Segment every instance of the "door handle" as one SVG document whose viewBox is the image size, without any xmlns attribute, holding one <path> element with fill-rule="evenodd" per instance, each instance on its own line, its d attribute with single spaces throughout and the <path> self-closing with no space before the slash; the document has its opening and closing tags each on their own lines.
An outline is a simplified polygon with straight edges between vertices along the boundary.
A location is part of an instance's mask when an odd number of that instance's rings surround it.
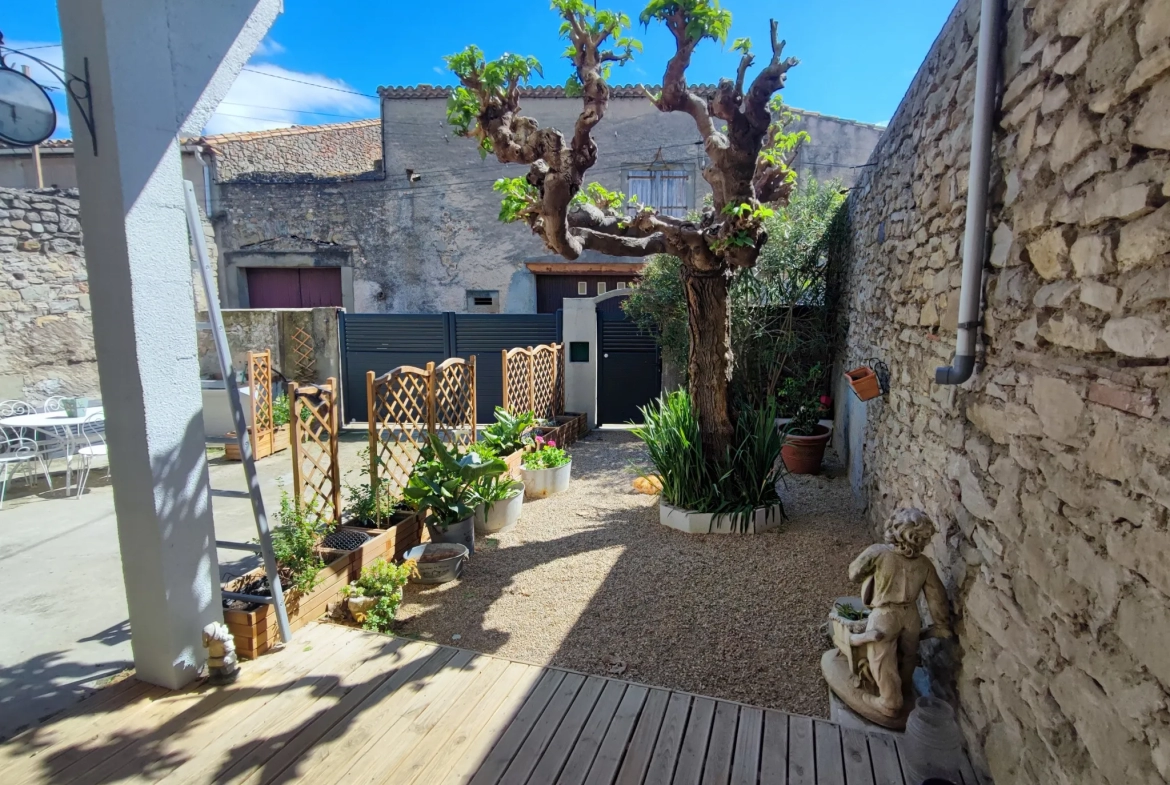
<svg viewBox="0 0 1170 785">
<path fill-rule="evenodd" d="M 608 358 L 609 356 L 609 354 L 608 353 L 604 353 L 603 356 L 603 358 Z"/>
</svg>

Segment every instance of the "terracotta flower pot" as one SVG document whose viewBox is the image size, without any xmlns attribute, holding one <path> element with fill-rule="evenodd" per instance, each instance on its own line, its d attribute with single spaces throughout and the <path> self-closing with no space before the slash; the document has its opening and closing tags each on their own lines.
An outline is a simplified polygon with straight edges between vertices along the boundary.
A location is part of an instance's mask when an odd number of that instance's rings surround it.
<svg viewBox="0 0 1170 785">
<path fill-rule="evenodd" d="M 806 436 L 790 434 L 786 436 L 784 445 L 782 449 L 782 457 L 787 468 L 792 474 L 814 474 L 819 472 L 827 444 L 830 438 L 831 432 L 827 426 L 817 425 L 812 435 Z"/>
<path fill-rule="evenodd" d="M 881 395 L 881 390 L 878 378 L 873 369 L 867 366 L 862 366 L 849 371 L 845 375 L 853 391 L 861 401 L 866 401 Z"/>
</svg>

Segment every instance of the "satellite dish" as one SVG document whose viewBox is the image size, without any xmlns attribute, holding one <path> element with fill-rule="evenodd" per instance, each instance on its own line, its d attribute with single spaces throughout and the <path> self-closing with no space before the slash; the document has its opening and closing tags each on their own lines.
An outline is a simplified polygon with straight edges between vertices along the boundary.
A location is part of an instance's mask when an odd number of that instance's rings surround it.
<svg viewBox="0 0 1170 785">
<path fill-rule="evenodd" d="M 19 147 L 31 147 L 49 139 L 56 127 L 56 110 L 46 91 L 29 77 L 11 68 L 0 67 L 0 141 Z"/>
</svg>

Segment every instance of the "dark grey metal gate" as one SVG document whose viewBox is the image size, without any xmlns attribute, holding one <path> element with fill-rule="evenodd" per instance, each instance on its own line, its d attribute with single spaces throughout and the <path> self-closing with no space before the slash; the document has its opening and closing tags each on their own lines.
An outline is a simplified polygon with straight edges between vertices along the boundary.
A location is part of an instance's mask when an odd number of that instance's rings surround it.
<svg viewBox="0 0 1170 785">
<path fill-rule="evenodd" d="M 659 348 L 654 335 L 641 329 L 620 309 L 599 309 L 597 314 L 599 347 L 598 370 L 598 424 L 620 424 L 628 422 L 643 422 L 639 407 L 647 405 L 661 394 L 661 366 Z"/>
<path fill-rule="evenodd" d="M 436 314 L 338 314 L 343 386 L 343 416 L 345 422 L 364 422 L 367 416 L 366 373 L 371 370 L 380 375 L 402 365 L 424 367 L 429 362 L 439 363 L 451 357 L 476 357 L 477 393 L 477 412 L 480 423 L 493 421 L 493 409 L 502 403 L 502 379 L 501 350 L 557 342 L 561 339 L 561 313 L 551 314 L 459 314 L 448 312 Z"/>
</svg>

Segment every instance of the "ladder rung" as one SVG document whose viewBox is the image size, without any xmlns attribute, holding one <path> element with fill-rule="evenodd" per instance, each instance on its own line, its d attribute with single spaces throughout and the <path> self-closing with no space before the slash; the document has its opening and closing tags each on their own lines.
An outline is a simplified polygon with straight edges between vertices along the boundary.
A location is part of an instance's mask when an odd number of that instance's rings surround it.
<svg viewBox="0 0 1170 785">
<path fill-rule="evenodd" d="M 264 596 L 252 595 L 234 592 L 222 591 L 222 597 L 229 600 L 255 603 L 271 605 L 275 602 L 274 598 L 270 596 Z"/>
<path fill-rule="evenodd" d="M 217 540 L 216 543 L 217 548 L 247 551 L 258 554 L 262 552 L 259 544 L 249 543 L 245 543 L 229 541 L 221 541 Z"/>
</svg>

